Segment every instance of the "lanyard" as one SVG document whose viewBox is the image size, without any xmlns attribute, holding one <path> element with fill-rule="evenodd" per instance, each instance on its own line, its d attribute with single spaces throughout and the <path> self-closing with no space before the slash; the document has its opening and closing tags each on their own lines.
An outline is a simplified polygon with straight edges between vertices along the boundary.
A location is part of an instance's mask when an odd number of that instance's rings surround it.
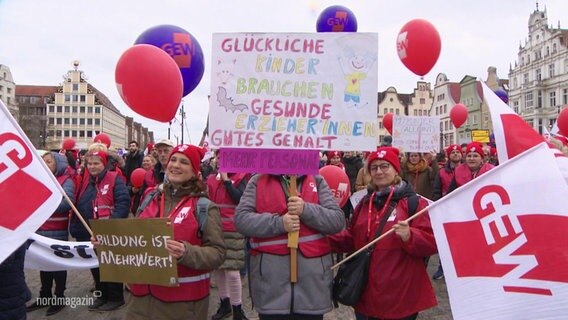
<svg viewBox="0 0 568 320">
<path fill-rule="evenodd" d="M 369 238 L 371 230 L 371 223 L 372 205 L 375 194 L 375 192 L 373 192 L 369 201 L 368 211 L 367 222 L 367 239 Z M 383 207 L 378 215 L 378 217 L 382 217 L 382 215 L 386 213 L 385 212 L 389 206 L 390 204 L 391 199 L 394 192 L 394 188 L 392 186 L 391 188 L 389 194 Z"/>
<path fill-rule="evenodd" d="M 163 214 L 165 210 L 165 195 L 163 192 L 161 195 L 160 207 L 159 214 L 160 219 L 161 218 L 163 218 Z M 189 196 L 185 196 L 185 197 L 181 199 L 175 207 L 168 215 L 168 217 L 170 216 L 172 212 L 176 212 L 179 208 L 182 205 L 191 197 Z"/>
</svg>

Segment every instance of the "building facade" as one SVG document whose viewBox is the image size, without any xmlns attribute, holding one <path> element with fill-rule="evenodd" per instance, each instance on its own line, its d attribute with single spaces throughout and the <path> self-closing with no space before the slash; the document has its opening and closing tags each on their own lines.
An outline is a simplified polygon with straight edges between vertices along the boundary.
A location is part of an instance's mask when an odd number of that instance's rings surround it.
<svg viewBox="0 0 568 320">
<path fill-rule="evenodd" d="M 36 149 L 46 149 L 47 145 L 46 141 L 47 137 L 47 126 L 46 105 L 53 103 L 56 91 L 59 88 L 55 86 L 24 86 L 18 85 L 16 88 L 16 97 L 19 107 L 19 116 L 18 123 L 30 140 Z"/>
<path fill-rule="evenodd" d="M 446 75 L 444 73 L 440 73 L 436 78 L 433 94 L 434 98 L 432 104 L 429 114 L 432 116 L 436 116 L 440 118 L 440 151 L 451 145 L 457 143 L 457 131 L 450 119 L 450 111 L 452 107 L 460 101 L 461 91 L 461 87 L 459 83 L 454 82 L 450 82 Z"/>
<path fill-rule="evenodd" d="M 547 12 L 538 10 L 538 4 L 536 10 L 531 13 L 528 22 L 528 38 L 523 45 L 519 45 L 518 59 L 510 69 L 509 74 L 509 105 L 514 111 L 522 116 L 524 120 L 536 130 L 542 134 L 543 127 L 552 128 L 560 111 L 568 102 L 568 29 L 560 29 L 560 21 L 556 28 L 548 24 Z"/>
<path fill-rule="evenodd" d="M 16 85 L 12 76 L 10 69 L 6 66 L 0 64 L 0 100 L 2 100 L 12 115 L 16 120 L 19 119 L 19 110 L 17 102 L 15 96 L 16 94 L 15 89 Z"/>
</svg>

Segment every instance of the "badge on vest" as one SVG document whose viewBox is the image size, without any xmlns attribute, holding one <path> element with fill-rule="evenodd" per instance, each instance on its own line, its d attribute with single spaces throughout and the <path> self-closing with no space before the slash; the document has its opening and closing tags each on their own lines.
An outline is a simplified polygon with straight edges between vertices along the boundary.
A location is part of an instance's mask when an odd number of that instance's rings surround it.
<svg viewBox="0 0 568 320">
<path fill-rule="evenodd" d="M 109 189 L 109 184 L 105 184 L 100 190 L 100 192 L 102 195 L 106 195 L 108 193 Z"/>
<path fill-rule="evenodd" d="M 395 221 L 396 219 L 397 211 L 396 207 L 392 212 L 390 216 L 387 221 L 392 222 L 390 221 Z"/>
<path fill-rule="evenodd" d="M 182 222 L 187 216 L 191 209 L 191 206 L 187 207 L 182 207 L 179 213 L 174 220 L 173 224 L 178 224 Z"/>
</svg>

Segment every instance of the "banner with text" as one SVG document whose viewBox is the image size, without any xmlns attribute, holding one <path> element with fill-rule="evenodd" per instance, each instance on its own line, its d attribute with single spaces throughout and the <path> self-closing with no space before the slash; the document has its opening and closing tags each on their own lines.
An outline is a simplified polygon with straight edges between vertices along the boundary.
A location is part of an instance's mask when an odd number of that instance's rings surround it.
<svg viewBox="0 0 568 320">
<path fill-rule="evenodd" d="M 393 116 L 393 138 L 392 145 L 401 149 L 405 152 L 429 152 L 433 150 L 439 150 L 440 146 L 440 118 L 429 116 L 425 117 L 417 116 Z"/>
<path fill-rule="evenodd" d="M 318 175 L 319 171 L 320 157 L 318 150 L 287 150 L 265 149 L 250 149 L 224 148 L 220 150 L 220 169 L 224 172 L 232 172 L 276 174 Z"/>
<path fill-rule="evenodd" d="M 165 286 L 177 286 L 177 266 L 176 262 L 166 249 L 166 240 L 173 238 L 173 231 L 172 226 L 168 224 L 168 219 L 122 219 L 90 220 L 91 225 L 96 238 L 100 244 L 96 248 L 99 264 L 101 281 L 164 285 Z"/>
<path fill-rule="evenodd" d="M 209 134 L 211 147 L 323 150 L 346 150 L 361 151 L 375 149 L 377 142 L 377 69 L 378 35 L 373 33 L 226 33 L 213 35 Z"/>
<path fill-rule="evenodd" d="M 33 233 L 28 241 L 28 245 L 25 258 L 25 268 L 46 271 L 54 271 L 78 269 L 89 269 L 98 267 L 98 261 L 91 242 L 84 242 L 62 241 L 53 239 Z"/>
</svg>

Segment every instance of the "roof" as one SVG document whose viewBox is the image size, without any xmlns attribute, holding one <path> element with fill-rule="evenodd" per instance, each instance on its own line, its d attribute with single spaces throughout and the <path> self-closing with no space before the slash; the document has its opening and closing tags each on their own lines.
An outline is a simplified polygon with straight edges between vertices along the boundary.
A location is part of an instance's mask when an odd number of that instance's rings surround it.
<svg viewBox="0 0 568 320">
<path fill-rule="evenodd" d="M 16 85 L 15 91 L 15 95 L 18 96 L 49 96 L 54 95 L 57 90 L 60 87 L 56 86 L 48 86 L 28 85 Z"/>
<path fill-rule="evenodd" d="M 98 103 L 105 106 L 110 109 L 116 113 L 120 115 L 122 115 L 120 111 L 115 107 L 107 96 L 105 95 L 95 87 L 90 84 L 88 84 L 88 89 L 92 89 L 95 94 L 95 103 L 99 102 Z"/>
</svg>

